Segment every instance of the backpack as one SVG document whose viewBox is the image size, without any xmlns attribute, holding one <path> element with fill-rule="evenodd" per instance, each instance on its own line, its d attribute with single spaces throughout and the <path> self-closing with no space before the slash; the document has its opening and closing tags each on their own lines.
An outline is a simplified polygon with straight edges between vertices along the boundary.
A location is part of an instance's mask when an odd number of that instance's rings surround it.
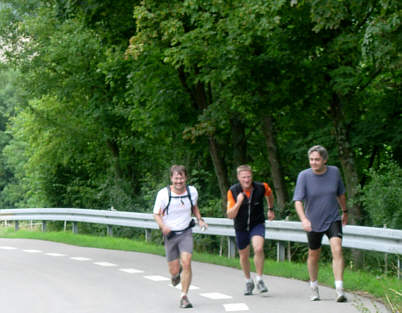
<svg viewBox="0 0 402 313">
<path fill-rule="evenodd" d="M 186 185 L 186 189 L 187 193 L 186 195 L 177 196 L 173 196 L 171 195 L 171 191 L 170 186 L 167 186 L 168 194 L 169 198 L 167 206 L 163 210 L 163 215 L 164 215 L 166 211 L 166 214 L 168 214 L 168 211 L 171 200 L 171 198 L 177 198 L 181 199 L 185 198 L 189 198 L 189 199 L 191 206 L 191 211 L 193 211 L 193 204 L 190 191 L 189 189 L 189 185 Z"/>
</svg>

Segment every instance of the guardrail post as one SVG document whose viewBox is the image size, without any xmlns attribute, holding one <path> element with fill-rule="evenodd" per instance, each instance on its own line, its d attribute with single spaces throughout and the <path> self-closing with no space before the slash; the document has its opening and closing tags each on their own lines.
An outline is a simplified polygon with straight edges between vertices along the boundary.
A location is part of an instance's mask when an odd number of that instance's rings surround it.
<svg viewBox="0 0 402 313">
<path fill-rule="evenodd" d="M 228 237 L 227 241 L 228 245 L 228 257 L 230 258 L 234 258 L 236 254 L 236 246 L 235 241 L 233 237 Z"/>
<path fill-rule="evenodd" d="M 113 237 L 113 229 L 111 225 L 107 225 L 107 236 L 109 236 Z"/>
<path fill-rule="evenodd" d="M 76 234 L 77 232 L 78 234 L 78 223 L 76 222 L 72 222 L 72 232 Z"/>
<path fill-rule="evenodd" d="M 15 223 L 15 231 L 18 231 L 19 229 L 19 221 L 16 220 Z"/>
<path fill-rule="evenodd" d="M 42 232 L 46 232 L 46 228 L 47 224 L 46 226 L 46 221 L 42 221 Z"/>
<path fill-rule="evenodd" d="M 283 243 L 279 241 L 276 243 L 277 247 L 277 262 L 284 261 L 285 259 L 285 247 Z"/>
<path fill-rule="evenodd" d="M 146 242 L 150 241 L 151 237 L 151 231 L 149 229 L 145 229 L 145 240 Z"/>
</svg>

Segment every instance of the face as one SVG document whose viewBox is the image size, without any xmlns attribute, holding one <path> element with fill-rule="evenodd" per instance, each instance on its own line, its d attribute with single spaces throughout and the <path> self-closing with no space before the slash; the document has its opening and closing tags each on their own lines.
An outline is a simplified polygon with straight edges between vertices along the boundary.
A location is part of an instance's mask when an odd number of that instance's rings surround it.
<svg viewBox="0 0 402 313">
<path fill-rule="evenodd" d="M 252 183 L 252 173 L 249 171 L 241 171 L 237 176 L 239 182 L 242 188 L 247 190 L 248 189 L 251 187 Z"/>
<path fill-rule="evenodd" d="M 172 176 L 170 177 L 173 188 L 176 193 L 180 193 L 185 191 L 184 190 L 186 189 L 186 176 L 182 173 L 174 172 Z"/>
<path fill-rule="evenodd" d="M 324 160 L 321 156 L 317 151 L 314 151 L 310 153 L 309 160 L 310 166 L 312 169 L 314 173 L 321 174 L 325 172 L 326 170 L 326 164 L 327 160 Z"/>
</svg>

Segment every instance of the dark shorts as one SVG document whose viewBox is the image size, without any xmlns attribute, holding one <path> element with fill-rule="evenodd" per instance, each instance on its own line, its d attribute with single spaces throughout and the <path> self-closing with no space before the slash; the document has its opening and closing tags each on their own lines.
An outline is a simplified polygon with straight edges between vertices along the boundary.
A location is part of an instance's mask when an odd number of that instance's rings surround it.
<svg viewBox="0 0 402 313">
<path fill-rule="evenodd" d="M 186 230 L 179 234 L 175 235 L 168 240 L 164 235 L 165 245 L 165 249 L 167 261 L 170 262 L 174 260 L 179 259 L 182 252 L 186 252 L 192 254 L 193 252 L 193 243 L 192 228 Z"/>
<path fill-rule="evenodd" d="M 260 236 L 264 238 L 265 238 L 265 224 L 259 224 L 255 226 L 249 231 L 241 231 L 235 230 L 236 236 L 236 243 L 239 250 L 245 249 L 250 243 L 252 237 L 255 236 Z"/>
<path fill-rule="evenodd" d="M 309 248 L 312 250 L 316 250 L 320 248 L 321 248 L 322 240 L 324 234 L 330 239 L 333 237 L 337 237 L 342 238 L 343 233 L 342 232 L 342 225 L 341 221 L 334 221 L 326 231 L 322 232 L 307 232 L 308 244 Z"/>
</svg>

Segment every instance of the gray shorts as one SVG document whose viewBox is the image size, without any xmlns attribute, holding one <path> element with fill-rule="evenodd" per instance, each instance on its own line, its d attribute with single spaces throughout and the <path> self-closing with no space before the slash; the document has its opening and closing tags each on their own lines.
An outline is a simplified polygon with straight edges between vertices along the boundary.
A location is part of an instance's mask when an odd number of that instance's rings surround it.
<svg viewBox="0 0 402 313">
<path fill-rule="evenodd" d="M 192 254 L 193 252 L 193 243 L 192 230 L 191 228 L 179 234 L 175 234 L 172 238 L 168 239 L 164 235 L 165 245 L 165 249 L 167 261 L 170 262 L 174 260 L 179 259 L 182 252 L 186 252 Z"/>
</svg>

